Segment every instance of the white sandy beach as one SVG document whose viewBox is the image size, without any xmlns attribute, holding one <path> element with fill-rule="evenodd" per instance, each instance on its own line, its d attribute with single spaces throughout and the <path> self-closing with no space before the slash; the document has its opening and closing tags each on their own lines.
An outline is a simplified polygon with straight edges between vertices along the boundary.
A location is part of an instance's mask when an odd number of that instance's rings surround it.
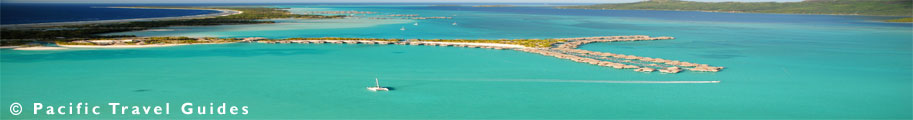
<svg viewBox="0 0 913 120">
<path fill-rule="evenodd" d="M 38 47 L 23 47 L 13 48 L 13 50 L 60 50 L 67 49 L 69 48 L 59 47 L 52 47 L 40 46 Z"/>
<path fill-rule="evenodd" d="M 138 48 L 157 47 L 165 47 L 183 45 L 190 45 L 188 44 L 154 44 L 150 45 L 57 45 L 59 46 L 69 48 Z"/>
<path fill-rule="evenodd" d="M 59 46 L 67 48 L 140 48 L 159 47 L 168 47 L 172 46 L 191 45 L 211 44 L 217 44 L 236 43 L 234 42 L 227 42 L 225 43 L 204 43 L 184 44 L 156 44 L 136 45 L 57 45 Z"/>
</svg>

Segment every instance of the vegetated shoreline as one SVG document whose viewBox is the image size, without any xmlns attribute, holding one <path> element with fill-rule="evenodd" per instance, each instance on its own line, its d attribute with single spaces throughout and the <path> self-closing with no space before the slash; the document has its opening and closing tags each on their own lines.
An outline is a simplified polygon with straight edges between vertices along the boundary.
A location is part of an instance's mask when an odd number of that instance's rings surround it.
<svg viewBox="0 0 913 120">
<path fill-rule="evenodd" d="M 897 23 L 913 23 L 913 17 L 904 17 L 906 18 L 901 18 L 888 20 L 884 20 L 881 22 Z"/>
<path fill-rule="evenodd" d="M 803 13 L 775 13 L 757 12 L 753 12 L 733 11 L 724 11 L 704 10 L 676 10 L 656 9 L 602 9 L 582 8 L 555 8 L 558 9 L 576 9 L 597 10 L 634 10 L 655 11 L 678 11 L 699 12 L 720 13 L 740 13 L 761 14 L 767 14 L 788 15 L 826 15 L 847 16 L 871 16 L 892 17 L 906 17 L 908 16 L 888 15 L 872 15 L 852 14 L 823 14 Z"/>
<path fill-rule="evenodd" d="M 899 21 L 897 20 L 910 19 L 911 16 L 886 15 L 873 15 L 851 14 L 823 14 L 801 13 L 776 13 L 754 12 L 732 11 L 723 11 L 701 10 L 676 10 L 654 9 L 602 9 L 580 8 L 555 8 L 558 9 L 575 9 L 598 10 L 633 10 L 656 11 L 679 11 L 698 12 L 721 13 L 732 13 L 755 14 L 762 14 L 785 15 L 820 15 L 843 16 L 863 16 L 886 17 L 904 17 L 902 18 L 895 19 L 879 20 L 875 20 L 871 22 L 876 22 L 899 23 L 913 23 L 913 21 Z"/>
<path fill-rule="evenodd" d="M 122 23 L 142 21 L 152 21 L 169 20 L 192 19 L 210 18 L 213 17 L 241 14 L 243 13 L 242 11 L 223 9 L 218 9 L 202 8 L 198 9 L 190 8 L 157 8 L 135 7 L 106 7 L 109 8 L 136 9 L 169 9 L 192 10 L 203 10 L 220 11 L 217 13 L 206 14 L 196 15 L 182 16 L 166 17 L 144 18 L 123 19 L 109 20 L 76 21 L 64 22 L 31 23 L 23 24 L 18 24 L 0 25 L 3 29 L 16 29 L 29 28 L 46 27 L 65 26 L 76 25 L 99 24 L 105 24 Z"/>
<path fill-rule="evenodd" d="M 874 0 L 870 1 L 866 0 L 806 0 L 799 2 L 703 2 L 679 0 L 648 0 L 644 1 L 627 3 L 613 3 L 554 7 L 561 9 L 580 9 L 603 10 L 646 10 L 669 11 L 690 11 L 709 12 L 732 13 L 752 13 L 775 14 L 812 15 L 841 15 L 864 16 L 898 16 L 909 17 L 913 15 L 909 9 L 911 1 L 899 0 Z"/>
</svg>

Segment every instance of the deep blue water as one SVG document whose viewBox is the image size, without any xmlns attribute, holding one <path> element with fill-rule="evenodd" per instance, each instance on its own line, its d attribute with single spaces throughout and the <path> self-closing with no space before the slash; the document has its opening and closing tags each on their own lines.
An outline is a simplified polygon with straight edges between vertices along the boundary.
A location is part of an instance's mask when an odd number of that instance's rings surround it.
<svg viewBox="0 0 913 120">
<path fill-rule="evenodd" d="M 218 11 L 198 10 L 185 10 L 163 9 L 134 9 L 112 8 L 106 8 L 104 7 L 119 6 L 129 6 L 140 5 L 138 4 L 33 4 L 11 3 L 2 3 L 0 6 L 2 17 L 0 17 L 0 24 L 18 24 L 35 23 L 58 22 L 86 21 L 142 18 L 168 17 L 194 15 L 215 13 Z"/>
</svg>

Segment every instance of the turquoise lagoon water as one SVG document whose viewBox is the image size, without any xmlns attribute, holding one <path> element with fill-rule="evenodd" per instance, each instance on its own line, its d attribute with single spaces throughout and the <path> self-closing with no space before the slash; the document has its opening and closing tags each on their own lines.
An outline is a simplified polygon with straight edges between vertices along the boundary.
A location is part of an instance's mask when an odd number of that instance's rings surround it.
<svg viewBox="0 0 913 120">
<path fill-rule="evenodd" d="M 267 37 L 272 38 L 315 37 L 496 39 L 505 38 L 551 38 L 620 35 L 673 36 L 676 40 L 600 43 L 585 45 L 581 49 L 672 59 L 728 67 L 717 73 L 687 72 L 676 74 L 644 73 L 602 67 L 517 51 L 446 47 L 385 45 L 285 44 L 244 43 L 132 49 L 33 51 L 1 50 L 2 104 L 40 102 L 59 105 L 71 102 L 88 102 L 96 105 L 111 102 L 138 105 L 159 105 L 170 101 L 172 115 L 140 115 L 58 116 L 24 114 L 17 117 L 4 113 L 1 118 L 246 118 L 253 119 L 314 118 L 512 118 L 615 119 L 650 118 L 673 119 L 792 118 L 809 119 L 850 118 L 881 118 L 910 119 L 913 113 L 913 73 L 913 48 L 911 24 L 870 22 L 883 17 L 808 15 L 748 14 L 660 11 L 582 10 L 553 9 L 541 7 L 485 8 L 445 6 L 342 5 L 281 5 L 299 13 L 310 9 L 375 11 L 381 14 L 420 14 L 424 16 L 454 16 L 449 20 L 382 20 L 360 19 L 324 20 L 277 20 L 279 24 L 188 27 L 168 27 L 163 30 L 114 33 L 147 36 L 166 36 Z M 214 102 L 250 106 L 250 115 L 183 115 L 176 111 L 180 102 L 203 104 Z M 636 84 L 573 82 L 566 81 L 606 81 L 723 81 L 717 84 Z M 363 89 L 377 76 L 383 85 L 393 87 L 395 91 L 374 93 Z"/>
</svg>

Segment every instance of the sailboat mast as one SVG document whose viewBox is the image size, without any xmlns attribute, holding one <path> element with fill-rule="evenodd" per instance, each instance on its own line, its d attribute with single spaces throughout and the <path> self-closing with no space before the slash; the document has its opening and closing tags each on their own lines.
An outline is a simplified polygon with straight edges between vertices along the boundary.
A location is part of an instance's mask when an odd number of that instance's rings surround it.
<svg viewBox="0 0 913 120">
<path fill-rule="evenodd" d="M 379 86 L 379 82 L 378 78 L 375 78 L 376 86 L 379 87 L 381 86 Z"/>
</svg>

